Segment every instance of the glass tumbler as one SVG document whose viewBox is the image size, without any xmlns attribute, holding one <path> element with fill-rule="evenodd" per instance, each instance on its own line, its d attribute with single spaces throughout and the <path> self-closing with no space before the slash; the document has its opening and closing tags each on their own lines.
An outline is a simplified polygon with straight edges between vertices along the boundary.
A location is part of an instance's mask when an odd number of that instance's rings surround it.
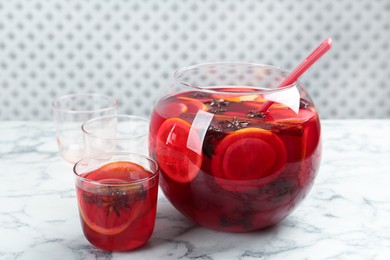
<svg viewBox="0 0 390 260">
<path fill-rule="evenodd" d="M 81 94 L 72 94 L 59 97 L 52 102 L 53 115 L 56 129 L 57 141 L 59 153 L 63 159 L 71 163 L 75 163 L 86 155 L 81 128 L 81 125 L 87 120 L 95 117 L 107 115 L 115 115 L 117 112 L 117 101 L 115 98 L 101 94 L 89 93 L 83 93 Z"/>
<path fill-rule="evenodd" d="M 84 137 L 84 141 L 87 153 L 90 154 L 94 154 L 104 152 L 109 152 L 118 151 L 139 153 L 144 155 L 148 155 L 148 142 L 149 120 L 141 117 L 130 115 L 112 115 L 108 116 L 104 116 L 90 119 L 82 125 L 82 130 Z"/>
<path fill-rule="evenodd" d="M 85 236 L 90 243 L 102 249 L 112 251 L 126 251 L 140 247 L 147 243 L 153 232 L 155 224 L 158 188 L 159 169 L 156 162 L 146 156 L 133 153 L 115 152 L 113 153 L 105 153 L 89 156 L 76 163 L 74 167 L 76 191 L 82 229 Z"/>
</svg>

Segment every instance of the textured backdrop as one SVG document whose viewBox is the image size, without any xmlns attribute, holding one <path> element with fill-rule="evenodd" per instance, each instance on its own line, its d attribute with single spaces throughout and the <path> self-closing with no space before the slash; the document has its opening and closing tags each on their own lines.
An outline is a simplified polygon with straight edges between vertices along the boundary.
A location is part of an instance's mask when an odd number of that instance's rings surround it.
<svg viewBox="0 0 390 260">
<path fill-rule="evenodd" d="M 148 116 L 155 100 L 172 79 L 173 72 L 180 67 L 201 62 L 222 61 L 236 61 L 264 63 L 292 69 L 320 42 L 328 36 L 334 39 L 333 49 L 301 78 L 318 107 L 322 118 L 390 118 L 390 1 L 351 0 L 331 1 L 295 0 L 262 1 L 238 0 L 212 1 L 185 0 L 113 0 L 109 1 L 51 0 L 0 0 L 0 120 L 21 119 L 51 119 L 50 101 L 55 97 L 64 94 L 78 92 L 99 92 L 109 94 L 119 99 L 121 113 Z"/>
</svg>

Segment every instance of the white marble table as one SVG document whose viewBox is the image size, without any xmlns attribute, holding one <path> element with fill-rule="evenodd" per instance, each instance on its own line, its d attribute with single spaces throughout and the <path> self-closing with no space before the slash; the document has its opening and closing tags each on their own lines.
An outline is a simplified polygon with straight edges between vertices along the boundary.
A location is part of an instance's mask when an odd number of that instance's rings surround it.
<svg viewBox="0 0 390 260">
<path fill-rule="evenodd" d="M 56 148 L 53 124 L 49 122 L 0 122 L 0 259 L 390 259 L 390 120 L 361 120 L 329 121 L 323 120 L 323 156 L 321 168 L 315 184 L 308 197 L 295 212 L 278 225 L 267 230 L 244 234 L 222 233 L 206 229 L 195 225 L 175 210 L 160 192 L 155 232 L 147 245 L 141 249 L 125 253 L 113 253 L 102 251 L 90 245 L 82 234 L 76 202 L 72 171 L 72 166 L 59 158 Z"/>
</svg>

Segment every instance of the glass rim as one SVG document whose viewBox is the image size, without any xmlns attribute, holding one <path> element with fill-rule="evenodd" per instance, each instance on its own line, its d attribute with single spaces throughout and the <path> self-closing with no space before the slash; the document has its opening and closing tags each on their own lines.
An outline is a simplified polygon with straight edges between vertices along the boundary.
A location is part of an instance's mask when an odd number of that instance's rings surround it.
<svg viewBox="0 0 390 260">
<path fill-rule="evenodd" d="M 131 136 L 114 137 L 100 136 L 85 129 L 87 124 L 100 120 L 108 118 L 130 118 L 142 121 L 146 123 L 149 127 L 150 121 L 147 119 L 139 116 L 131 115 L 104 115 L 106 116 L 101 116 L 92 118 L 86 121 L 82 124 L 81 129 L 83 133 L 84 134 L 90 137 L 92 137 L 105 140 L 127 140 L 134 139 L 147 136 L 149 132 L 146 132 L 142 134 Z"/>
<path fill-rule="evenodd" d="M 118 102 L 116 98 L 108 95 L 97 93 L 71 93 L 73 94 L 68 94 L 60 96 L 54 99 L 51 103 L 53 110 L 71 113 L 92 113 L 106 111 L 114 108 L 116 109 L 118 105 Z M 77 110 L 65 108 L 61 108 L 58 104 L 60 101 L 74 97 L 81 97 L 84 96 L 90 96 L 103 98 L 110 101 L 111 105 L 102 108 L 91 110 L 81 110 L 83 109 Z"/>
<path fill-rule="evenodd" d="M 181 85 L 195 89 L 200 90 L 203 92 L 215 93 L 232 94 L 236 93 L 249 94 L 254 94 L 275 93 L 283 91 L 294 87 L 298 85 L 301 85 L 299 80 L 298 80 L 291 84 L 273 89 L 261 88 L 253 86 L 247 88 L 256 91 L 245 91 L 233 92 L 210 88 L 191 85 L 186 82 L 178 79 L 188 71 L 193 70 L 204 67 L 211 66 L 234 65 L 238 65 L 244 67 L 252 67 L 263 68 L 276 71 L 283 73 L 287 73 L 288 76 L 291 72 L 287 70 L 280 67 L 264 64 L 259 63 L 241 62 L 208 62 L 206 63 L 200 63 L 183 67 L 175 71 L 174 76 L 174 81 Z"/>
<path fill-rule="evenodd" d="M 156 161 L 151 158 L 151 157 L 144 155 L 136 153 L 124 152 L 109 152 L 107 153 L 100 153 L 91 155 L 83 158 L 74 164 L 73 171 L 74 175 L 77 179 L 90 184 L 101 186 L 125 186 L 138 184 L 146 182 L 151 180 L 157 177 L 159 172 L 159 167 Z M 155 166 L 155 171 L 147 169 L 147 171 L 152 173 L 150 176 L 136 180 L 130 181 L 124 181 L 119 183 L 117 182 L 102 182 L 94 180 L 91 180 L 80 175 L 77 171 L 78 166 L 88 160 L 102 156 L 109 156 L 112 155 L 126 155 L 135 156 L 146 160 L 150 162 Z M 100 167 L 105 165 L 103 163 Z M 110 163 L 117 161 L 107 162 Z M 125 159 L 120 161 L 126 161 Z"/>
</svg>

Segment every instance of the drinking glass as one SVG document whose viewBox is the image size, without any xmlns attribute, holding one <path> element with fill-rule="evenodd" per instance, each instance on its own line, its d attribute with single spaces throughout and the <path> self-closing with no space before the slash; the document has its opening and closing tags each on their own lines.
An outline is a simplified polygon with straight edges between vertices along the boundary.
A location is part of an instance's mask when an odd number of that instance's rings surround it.
<svg viewBox="0 0 390 260">
<path fill-rule="evenodd" d="M 141 117 L 130 115 L 112 115 L 108 116 L 104 116 L 90 119 L 82 124 L 82 129 L 87 154 L 92 154 L 104 152 L 118 151 L 133 152 L 148 155 L 148 138 L 149 120 Z"/>
<path fill-rule="evenodd" d="M 86 157 L 75 164 L 74 168 L 77 198 L 82 228 L 84 235 L 90 243 L 102 249 L 112 251 L 125 251 L 140 247 L 147 243 L 153 232 L 155 223 L 158 188 L 158 177 L 159 169 L 156 162 L 146 156 L 134 153 L 114 152 L 98 154 Z"/>
<path fill-rule="evenodd" d="M 56 129 L 57 141 L 59 152 L 62 158 L 71 163 L 75 163 L 86 155 L 81 128 L 82 123 L 89 119 L 100 116 L 109 115 L 115 115 L 117 110 L 117 102 L 115 98 L 101 94 L 89 93 L 83 93 L 81 94 L 72 94 L 59 97 L 52 102 L 53 115 Z"/>
</svg>

